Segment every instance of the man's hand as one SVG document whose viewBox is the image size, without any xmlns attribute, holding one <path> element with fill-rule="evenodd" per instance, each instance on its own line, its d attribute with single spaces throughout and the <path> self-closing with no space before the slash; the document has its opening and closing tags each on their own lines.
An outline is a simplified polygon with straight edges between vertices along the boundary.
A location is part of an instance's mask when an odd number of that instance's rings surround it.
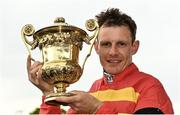
<svg viewBox="0 0 180 115">
<path fill-rule="evenodd" d="M 44 95 L 48 95 L 49 93 L 53 92 L 53 85 L 51 85 L 47 83 L 43 80 L 41 76 L 42 74 L 42 63 L 38 61 L 35 61 L 29 56 L 28 55 L 27 62 L 27 67 L 28 77 L 31 82 L 38 88 L 41 90 Z M 31 61 L 34 61 L 33 65 L 31 62 Z"/>
<path fill-rule="evenodd" d="M 87 92 L 79 91 L 71 91 L 73 92 L 69 92 L 74 94 L 75 95 L 68 97 L 64 97 L 56 99 L 56 101 L 62 102 L 69 103 L 69 106 L 75 111 L 80 114 L 91 114 L 95 113 L 101 106 L 102 104 L 103 103 L 88 93 Z"/>
</svg>

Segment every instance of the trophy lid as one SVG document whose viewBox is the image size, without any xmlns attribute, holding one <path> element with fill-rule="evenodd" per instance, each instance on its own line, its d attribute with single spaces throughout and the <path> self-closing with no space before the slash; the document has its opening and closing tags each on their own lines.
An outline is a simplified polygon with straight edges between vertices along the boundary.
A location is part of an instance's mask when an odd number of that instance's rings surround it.
<svg viewBox="0 0 180 115">
<path fill-rule="evenodd" d="M 81 50 L 82 46 L 82 43 L 84 40 L 88 35 L 85 31 L 77 27 L 70 25 L 66 23 L 65 24 L 65 19 L 63 17 L 59 17 L 57 18 L 56 18 L 54 22 L 55 24 L 51 26 L 45 27 L 37 31 L 33 34 L 33 38 L 37 40 L 39 44 L 39 46 L 40 50 L 43 46 L 47 45 L 51 45 L 53 43 L 58 43 L 62 42 L 71 43 L 80 47 Z M 50 41 L 52 42 L 49 42 Z"/>
<path fill-rule="evenodd" d="M 79 28 L 72 25 L 70 25 L 66 23 L 65 24 L 65 19 L 62 17 L 57 17 L 54 22 L 55 24 L 51 26 L 47 27 L 45 27 L 39 30 L 34 33 L 34 36 L 38 36 L 44 34 L 45 33 L 54 32 L 52 33 L 56 32 L 71 31 L 78 32 L 82 34 L 82 35 L 86 35 L 87 33 L 83 30 Z"/>
</svg>

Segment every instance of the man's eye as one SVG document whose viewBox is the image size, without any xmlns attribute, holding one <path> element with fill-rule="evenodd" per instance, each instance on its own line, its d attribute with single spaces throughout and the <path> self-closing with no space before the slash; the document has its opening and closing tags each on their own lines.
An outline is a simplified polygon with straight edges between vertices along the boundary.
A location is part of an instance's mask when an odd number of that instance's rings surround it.
<svg viewBox="0 0 180 115">
<path fill-rule="evenodd" d="M 127 44 L 123 42 L 119 42 L 118 45 L 119 47 L 123 47 L 127 45 Z"/>
<path fill-rule="evenodd" d="M 103 47 L 109 47 L 111 44 L 108 42 L 104 42 L 99 44 Z"/>
</svg>

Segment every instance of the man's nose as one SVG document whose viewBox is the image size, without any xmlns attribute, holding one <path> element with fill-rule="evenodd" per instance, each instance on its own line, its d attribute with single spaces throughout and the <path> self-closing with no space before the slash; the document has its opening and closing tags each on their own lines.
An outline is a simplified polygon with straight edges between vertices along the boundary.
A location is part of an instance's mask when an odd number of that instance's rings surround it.
<svg viewBox="0 0 180 115">
<path fill-rule="evenodd" d="M 117 47 L 113 45 L 112 45 L 109 51 L 109 54 L 113 56 L 117 54 L 118 52 Z"/>
</svg>

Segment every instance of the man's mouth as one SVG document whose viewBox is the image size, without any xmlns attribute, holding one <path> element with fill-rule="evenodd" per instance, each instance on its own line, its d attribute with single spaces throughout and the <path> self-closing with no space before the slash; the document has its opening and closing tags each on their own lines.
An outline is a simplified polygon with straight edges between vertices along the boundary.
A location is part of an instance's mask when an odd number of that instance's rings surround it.
<svg viewBox="0 0 180 115">
<path fill-rule="evenodd" d="M 122 61 L 120 60 L 107 60 L 108 63 L 115 63 L 113 64 L 119 63 Z"/>
</svg>

